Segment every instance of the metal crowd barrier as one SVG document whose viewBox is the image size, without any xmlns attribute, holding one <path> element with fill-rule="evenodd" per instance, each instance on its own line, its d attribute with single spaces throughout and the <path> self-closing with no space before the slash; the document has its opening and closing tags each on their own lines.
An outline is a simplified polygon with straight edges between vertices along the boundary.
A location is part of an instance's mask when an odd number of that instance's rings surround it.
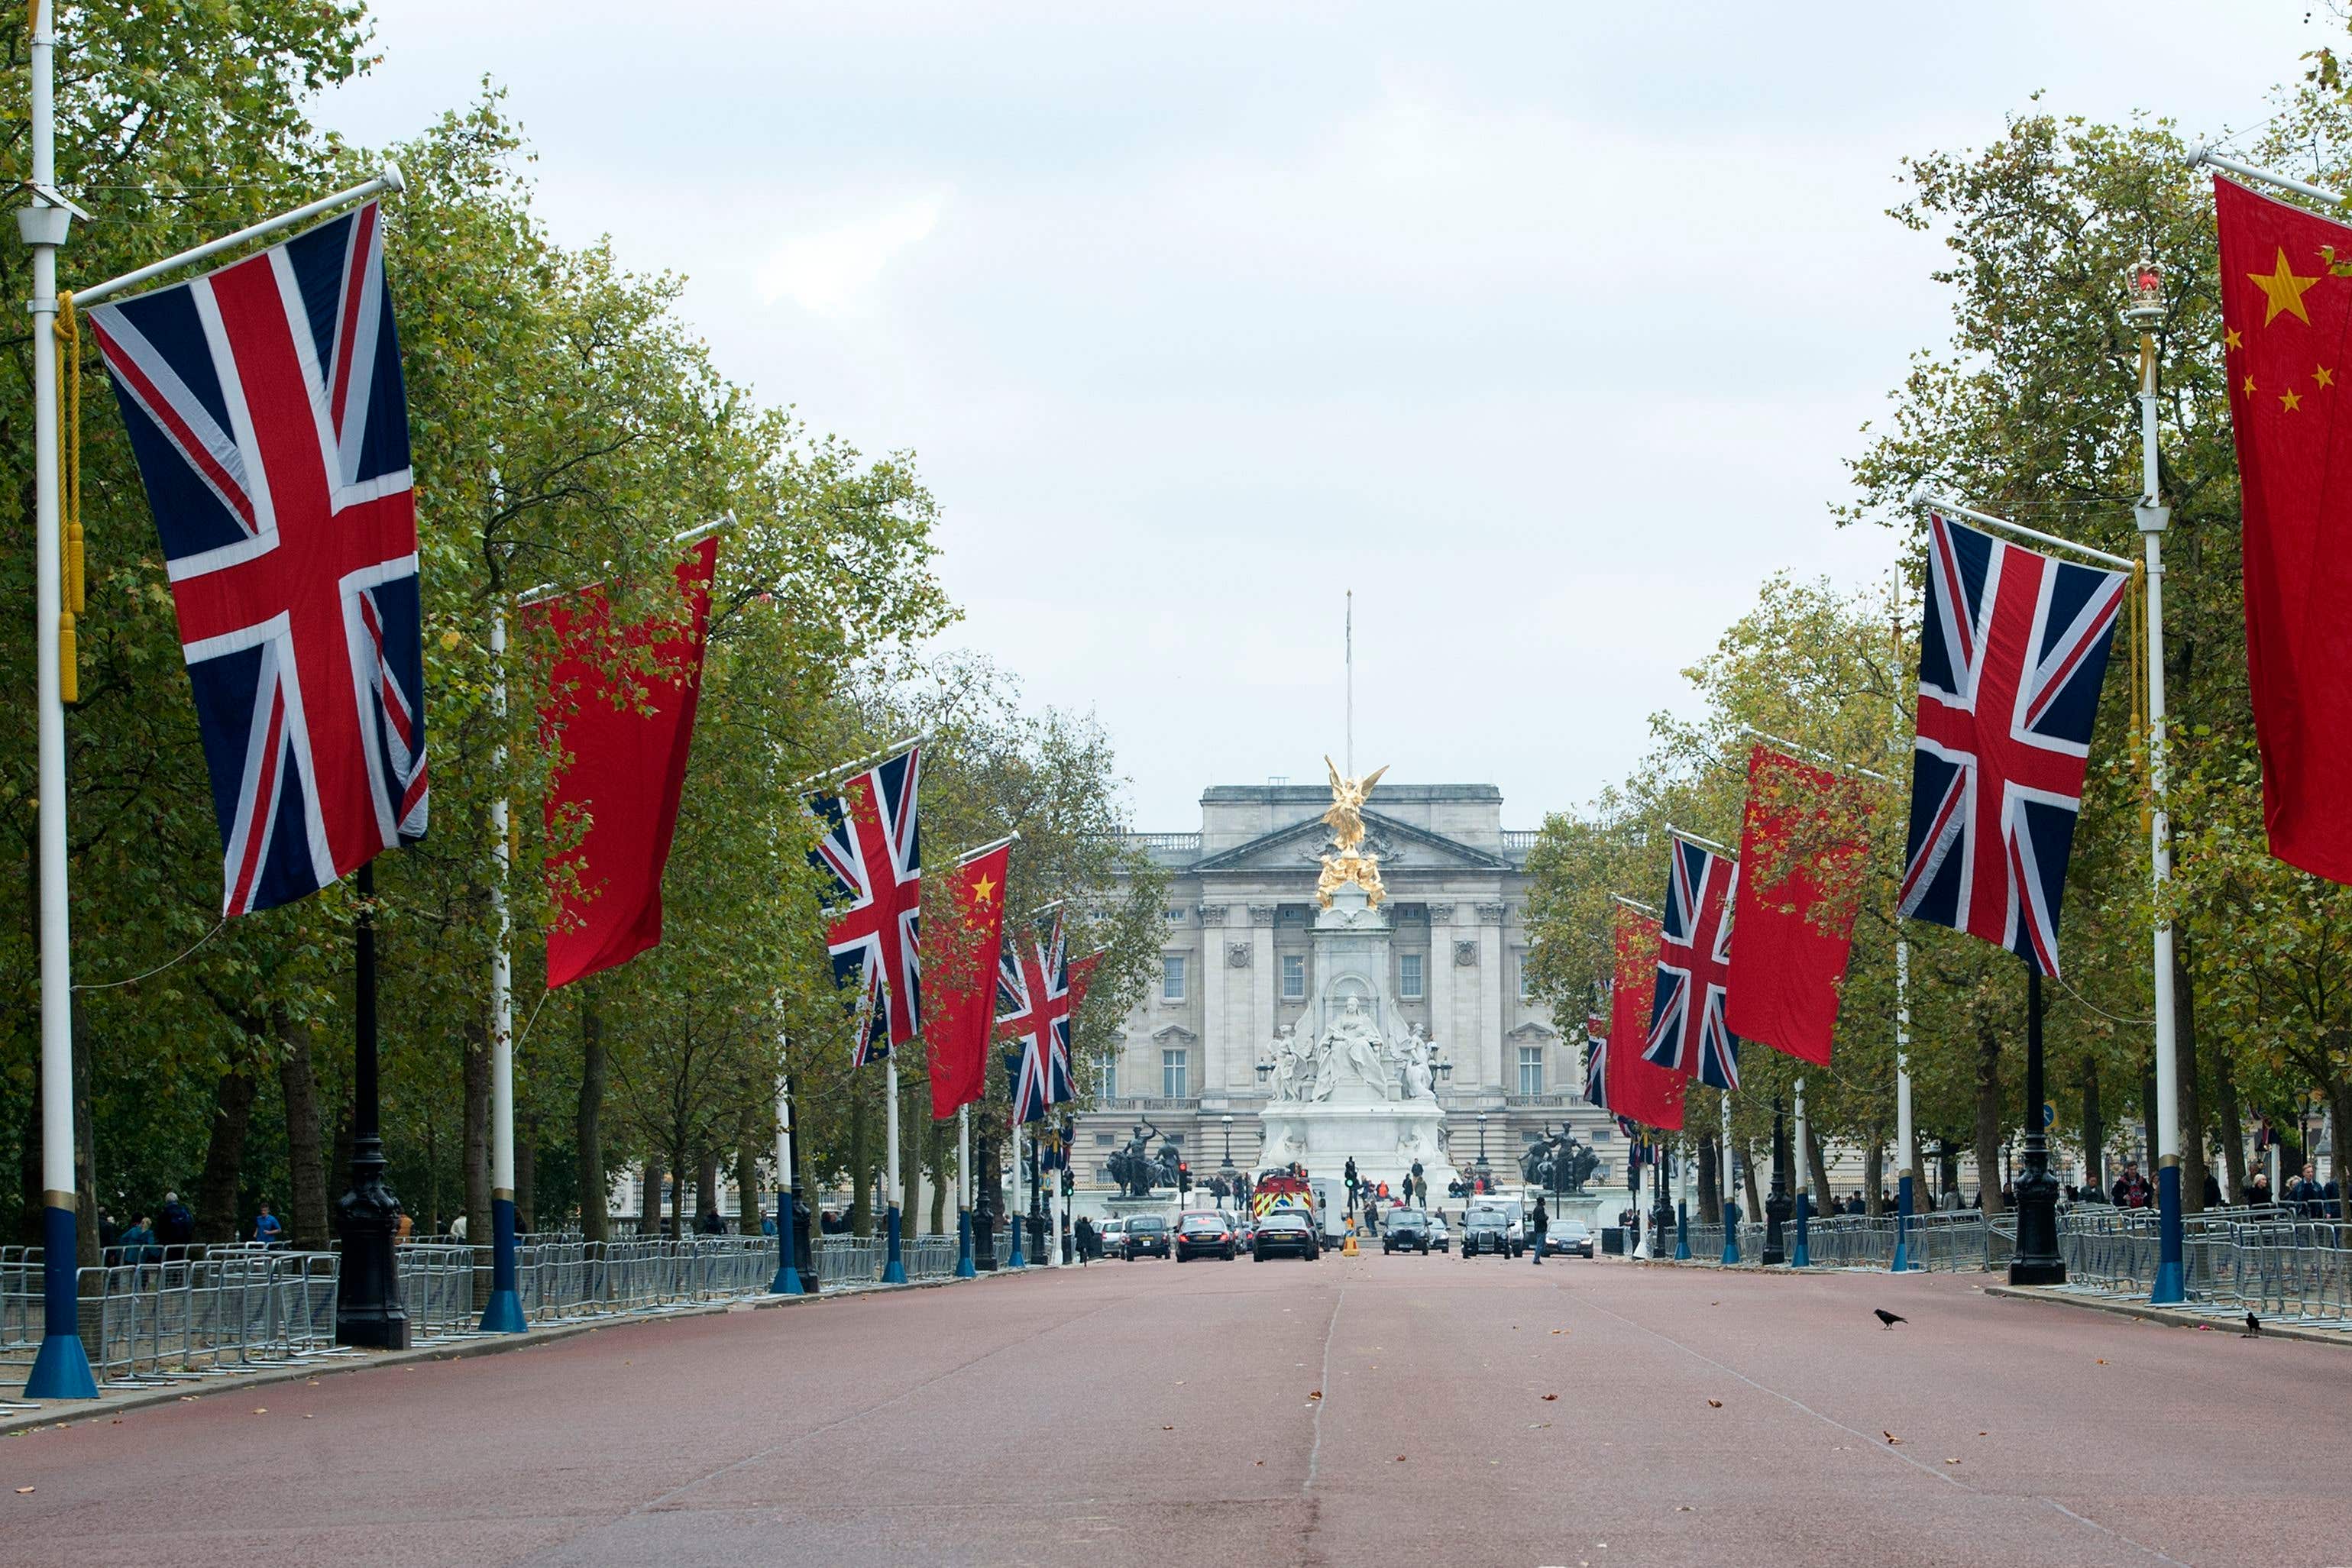
<svg viewBox="0 0 2352 1568">
<path fill-rule="evenodd" d="M 100 1385 L 112 1388 L 148 1386 L 220 1376 L 334 1354 L 333 1334 L 339 1259 L 335 1253 L 216 1248 L 203 1255 L 114 1263 L 77 1270 L 80 1336 Z M 0 1261 L 0 1353 L 27 1356 L 38 1344 L 43 1281 L 37 1248 Z"/>
</svg>

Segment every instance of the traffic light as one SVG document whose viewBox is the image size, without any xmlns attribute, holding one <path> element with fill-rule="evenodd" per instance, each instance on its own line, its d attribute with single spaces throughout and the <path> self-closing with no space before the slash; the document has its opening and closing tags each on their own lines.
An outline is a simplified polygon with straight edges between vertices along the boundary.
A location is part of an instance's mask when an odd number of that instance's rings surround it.
<svg viewBox="0 0 2352 1568">
<path fill-rule="evenodd" d="M 1060 1171 L 1060 1190 L 1063 1197 L 1066 1198 L 1075 1195 L 1074 1172 L 1066 1165 Z"/>
<path fill-rule="evenodd" d="M 1347 1186 L 1352 1192 L 1359 1185 L 1359 1175 L 1356 1161 L 1351 1156 L 1345 1164 L 1344 1178 Z"/>
<path fill-rule="evenodd" d="M 1180 1196 L 1189 1194 L 1192 1186 L 1192 1178 L 1191 1175 L 1188 1163 L 1180 1161 L 1178 1166 L 1179 1188 Z"/>
</svg>

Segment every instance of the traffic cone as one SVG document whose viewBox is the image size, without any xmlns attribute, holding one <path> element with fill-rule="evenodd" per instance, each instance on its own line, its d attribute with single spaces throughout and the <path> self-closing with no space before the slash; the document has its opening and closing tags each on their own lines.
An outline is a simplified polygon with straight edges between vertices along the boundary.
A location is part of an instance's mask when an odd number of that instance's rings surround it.
<svg viewBox="0 0 2352 1568">
<path fill-rule="evenodd" d="M 1344 1237 L 1340 1256 L 1351 1258 L 1360 1256 L 1355 1226 L 1351 1220 L 1349 1225 Z"/>
</svg>

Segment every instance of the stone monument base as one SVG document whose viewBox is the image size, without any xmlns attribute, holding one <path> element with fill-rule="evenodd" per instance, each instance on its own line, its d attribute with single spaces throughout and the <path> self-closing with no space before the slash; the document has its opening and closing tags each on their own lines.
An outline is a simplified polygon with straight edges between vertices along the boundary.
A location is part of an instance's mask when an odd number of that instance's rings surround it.
<svg viewBox="0 0 2352 1568">
<path fill-rule="evenodd" d="M 1348 1161 L 1354 1159 L 1360 1181 L 1389 1184 L 1392 1195 L 1399 1195 L 1415 1160 L 1419 1160 L 1433 1202 L 1439 1202 L 1458 1174 L 1441 1154 L 1437 1134 L 1445 1118 L 1433 1101 L 1414 1100 L 1368 1103 L 1283 1103 L 1269 1106 L 1261 1113 L 1264 1140 L 1261 1167 L 1271 1168 L 1297 1161 L 1311 1176 L 1342 1180 Z"/>
</svg>

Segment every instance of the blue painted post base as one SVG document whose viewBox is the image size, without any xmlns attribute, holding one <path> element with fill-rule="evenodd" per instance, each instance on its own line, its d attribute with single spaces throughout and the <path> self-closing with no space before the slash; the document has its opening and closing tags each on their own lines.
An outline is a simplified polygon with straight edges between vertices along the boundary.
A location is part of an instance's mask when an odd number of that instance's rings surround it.
<svg viewBox="0 0 2352 1568">
<path fill-rule="evenodd" d="M 1789 1263 L 1791 1268 L 1801 1269 L 1810 1267 L 1809 1233 L 1810 1202 L 1808 1195 L 1801 1192 L 1796 1198 L 1796 1225 L 1794 1248 Z"/>
<path fill-rule="evenodd" d="M 779 1189 L 776 1226 L 779 1247 L 779 1265 L 770 1285 L 770 1294 L 797 1296 L 807 1293 L 796 1264 L 797 1251 L 793 1195 L 790 1187 Z"/>
<path fill-rule="evenodd" d="M 958 1220 L 959 1253 L 953 1277 L 960 1279 L 975 1278 L 977 1271 L 974 1261 L 971 1220 L 969 1209 L 959 1209 Z"/>
<path fill-rule="evenodd" d="M 1008 1228 L 1012 1249 L 1003 1265 L 1008 1270 L 1024 1269 L 1027 1265 L 1023 1248 L 1024 1232 L 1027 1227 L 1020 1216 L 1013 1216 Z"/>
<path fill-rule="evenodd" d="M 2159 1219 L 2159 1260 L 2151 1291 L 2151 1304 L 2180 1304 L 2186 1301 L 2184 1254 L 2184 1229 L 2179 1163 L 2176 1155 L 2158 1166 L 2157 1182 Z"/>
<path fill-rule="evenodd" d="M 47 1203 L 43 1209 L 44 1282 L 44 1336 L 26 1382 L 26 1398 L 34 1400 L 96 1398 L 98 1392 L 89 1360 L 79 1335 L 76 1213 L 71 1207 Z"/>
<path fill-rule="evenodd" d="M 493 1231 L 493 1288 L 480 1320 L 479 1332 L 486 1333 L 520 1333 L 528 1331 L 520 1301 L 517 1275 L 517 1209 L 511 1198 L 494 1196 L 492 1206 Z"/>
<path fill-rule="evenodd" d="M 902 1284 L 907 1282 L 901 1247 L 901 1211 L 894 1205 L 886 1209 L 886 1259 L 881 1281 L 887 1284 Z"/>
<path fill-rule="evenodd" d="M 1890 1271 L 1901 1272 L 1913 1270 L 1908 1249 L 1908 1238 L 1914 1209 L 1914 1178 L 1906 1175 L 1898 1179 L 1897 1207 L 1897 1229 Z"/>
<path fill-rule="evenodd" d="M 1727 1222 L 1725 1243 L 1720 1260 L 1724 1265 L 1736 1265 L 1741 1260 L 1735 1225 Z"/>
<path fill-rule="evenodd" d="M 1693 1260 L 1688 1239 L 1687 1203 L 1678 1203 L 1676 1210 L 1675 1242 L 1673 1257 L 1675 1261 L 1685 1261 Z"/>
</svg>

